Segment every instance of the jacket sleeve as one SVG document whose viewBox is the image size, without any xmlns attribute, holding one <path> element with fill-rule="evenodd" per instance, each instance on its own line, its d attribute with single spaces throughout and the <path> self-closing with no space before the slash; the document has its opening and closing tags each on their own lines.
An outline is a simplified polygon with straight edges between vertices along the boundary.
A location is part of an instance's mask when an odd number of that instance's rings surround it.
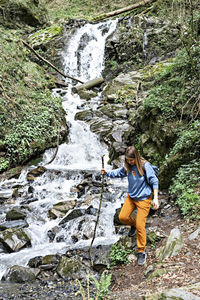
<svg viewBox="0 0 200 300">
<path fill-rule="evenodd" d="M 107 176 L 111 178 L 122 178 L 127 176 L 127 175 L 126 171 L 124 167 L 122 167 L 122 168 L 110 171 L 107 172 Z"/>
<path fill-rule="evenodd" d="M 158 189 L 158 179 L 154 172 L 154 171 L 151 164 L 150 163 L 146 163 L 145 162 L 144 167 L 145 170 L 147 183 L 154 189 Z"/>
</svg>

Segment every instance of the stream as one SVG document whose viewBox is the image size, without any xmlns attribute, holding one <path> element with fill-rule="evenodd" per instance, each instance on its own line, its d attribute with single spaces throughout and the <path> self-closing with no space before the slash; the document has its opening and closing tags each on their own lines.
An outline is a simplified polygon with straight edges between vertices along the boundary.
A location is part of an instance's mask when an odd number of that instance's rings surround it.
<svg viewBox="0 0 200 300">
<path fill-rule="evenodd" d="M 56 96 L 62 95 L 63 107 L 66 112 L 66 120 L 70 128 L 68 143 L 60 145 L 55 160 L 50 164 L 46 166 L 48 169 L 43 175 L 38 177 L 31 183 L 26 180 L 27 171 L 37 166 L 31 166 L 24 169 L 18 179 L 14 179 L 6 180 L 0 183 L 0 192 L 11 193 L 16 186 L 19 187 L 18 192 L 19 195 L 14 202 L 2 204 L 1 216 L 1 223 L 5 222 L 6 213 L 14 207 L 22 208 L 26 213 L 26 220 L 28 227 L 24 229 L 31 239 L 31 247 L 22 248 L 17 252 L 8 253 L 4 249 L 0 247 L 0 279 L 7 269 L 15 264 L 16 265 L 26 266 L 31 258 L 38 256 L 43 256 L 48 254 L 65 253 L 67 249 L 79 248 L 90 245 L 96 219 L 96 213 L 99 203 L 99 188 L 88 189 L 88 192 L 77 199 L 77 192 L 75 188 L 84 178 L 84 171 L 89 171 L 95 176 L 99 176 L 101 167 L 101 156 L 105 154 L 105 168 L 109 169 L 112 167 L 107 165 L 108 157 L 108 151 L 105 144 L 101 144 L 97 136 L 89 130 L 89 125 L 82 121 L 75 121 L 75 113 L 89 107 L 93 109 L 97 108 L 101 101 L 101 96 L 100 94 L 87 103 L 76 94 L 71 93 L 72 83 L 68 78 L 66 81 L 69 86 L 67 89 L 55 89 L 52 93 Z M 78 78 L 84 82 L 101 76 L 104 65 L 104 50 L 107 37 L 116 29 L 117 21 L 109 21 L 104 23 L 94 24 L 86 24 L 75 32 L 62 54 L 65 74 Z M 123 200 L 126 189 L 126 181 L 121 181 L 115 180 L 109 188 L 109 192 L 111 195 L 111 201 L 104 201 L 102 207 L 101 215 L 94 245 L 103 244 L 111 244 L 119 238 L 115 231 L 113 220 L 115 209 L 119 207 Z M 61 218 L 57 218 L 53 219 L 49 217 L 49 210 L 57 203 L 65 201 L 74 201 L 76 204 L 75 208 L 87 209 L 88 205 L 86 199 L 90 199 L 90 205 L 94 211 L 90 213 L 71 220 L 63 226 L 60 226 Z M 44 153 L 41 165 L 46 165 L 53 155 L 55 149 L 50 149 Z M 24 202 L 30 195 L 35 200 L 27 204 Z M 54 231 L 54 238 L 50 239 L 49 232 Z M 67 214 L 73 210 L 71 209 Z"/>
</svg>

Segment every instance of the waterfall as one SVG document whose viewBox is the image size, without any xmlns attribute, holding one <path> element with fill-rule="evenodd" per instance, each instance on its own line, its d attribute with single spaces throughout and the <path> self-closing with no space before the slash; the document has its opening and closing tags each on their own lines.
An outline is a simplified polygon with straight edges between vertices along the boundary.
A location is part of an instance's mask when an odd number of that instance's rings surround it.
<svg viewBox="0 0 200 300">
<path fill-rule="evenodd" d="M 101 167 L 101 156 L 105 153 L 105 167 L 110 168 L 106 164 L 108 160 L 108 152 L 105 146 L 101 144 L 97 136 L 90 131 L 89 126 L 84 122 L 75 120 L 74 117 L 77 112 L 85 101 L 71 92 L 72 84 L 71 80 L 67 79 L 69 85 L 68 89 L 62 91 L 62 95 L 63 107 L 66 112 L 66 120 L 70 127 L 69 138 L 69 142 L 59 146 L 58 152 L 56 157 L 52 164 L 48 165 L 48 170 L 55 169 L 60 171 L 59 176 L 51 172 L 46 172 L 41 177 L 36 178 L 32 186 L 34 190 L 34 196 L 38 200 L 29 204 L 29 209 L 27 219 L 29 226 L 26 230 L 31 239 L 32 247 L 23 249 L 15 253 L 0 253 L 0 279 L 7 268 L 16 264 L 25 266 L 31 258 L 41 255 L 60 253 L 65 253 L 67 249 L 74 247 L 71 237 L 76 234 L 76 236 L 80 236 L 79 222 L 73 221 L 68 222 L 66 227 L 61 229 L 56 235 L 54 241 L 50 243 L 48 234 L 49 230 L 58 226 L 60 219 L 51 220 L 48 215 L 48 212 L 55 203 L 76 199 L 76 192 L 73 191 L 72 187 L 79 183 L 82 178 L 79 170 L 92 170 L 100 171 Z M 116 28 L 117 21 L 109 21 L 98 24 L 86 24 L 82 28 L 78 29 L 63 51 L 64 68 L 66 73 L 83 81 L 86 81 L 100 76 L 104 66 L 104 51 L 106 39 Z M 120 207 L 117 201 L 114 203 L 103 203 L 102 208 L 102 213 L 95 243 L 111 243 L 117 239 L 114 229 L 113 222 L 113 215 L 115 211 L 115 207 Z M 94 228 L 96 216 L 92 215 L 82 226 L 82 231 Z M 44 166 L 48 162 L 56 149 L 51 149 L 44 152 L 43 161 Z M 16 182 L 23 185 L 22 189 L 26 190 L 26 174 L 24 171 Z M 76 247 L 81 247 L 85 245 L 89 245 L 91 239 L 87 240 L 80 239 L 76 244 Z M 99 195 L 93 197 L 92 207 L 97 208 L 99 201 Z M 90 101 L 94 107 L 98 104 L 100 100 L 98 96 Z M 76 175 L 66 176 L 66 170 L 77 170 Z M 2 214 L 4 219 L 7 211 L 13 207 L 9 203 Z M 60 95 L 61 89 L 56 89 L 52 92 L 56 97 Z M 21 198 L 17 199 L 13 206 L 20 206 Z M 121 190 L 114 196 L 120 200 Z M 9 180 L 2 183 L 9 186 Z M 123 184 L 118 182 L 119 188 Z"/>
</svg>

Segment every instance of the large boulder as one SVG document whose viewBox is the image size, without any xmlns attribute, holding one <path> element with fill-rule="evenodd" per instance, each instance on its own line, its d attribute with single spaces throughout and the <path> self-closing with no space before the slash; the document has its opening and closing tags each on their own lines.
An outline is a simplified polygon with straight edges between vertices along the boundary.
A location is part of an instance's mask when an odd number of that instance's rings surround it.
<svg viewBox="0 0 200 300">
<path fill-rule="evenodd" d="M 2 0 L 0 4 L 0 24 L 2 24 L 10 28 L 16 28 L 21 27 L 25 25 L 34 26 L 34 27 L 41 26 L 47 23 L 48 19 L 47 12 L 44 5 L 42 4 L 40 0 Z"/>
</svg>

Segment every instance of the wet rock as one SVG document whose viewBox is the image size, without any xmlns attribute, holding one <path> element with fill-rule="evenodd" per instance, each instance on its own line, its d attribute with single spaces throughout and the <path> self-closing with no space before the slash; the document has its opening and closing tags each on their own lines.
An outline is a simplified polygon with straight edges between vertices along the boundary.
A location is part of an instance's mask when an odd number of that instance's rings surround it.
<svg viewBox="0 0 200 300">
<path fill-rule="evenodd" d="M 41 166 L 38 167 L 31 170 L 27 173 L 27 179 L 28 181 L 32 181 L 36 178 L 35 177 L 41 176 L 44 172 L 46 172 L 47 169 L 45 167 Z"/>
<path fill-rule="evenodd" d="M 2 200 L 6 200 L 12 197 L 13 193 L 13 190 L 11 189 L 7 190 L 0 190 L 0 199 Z"/>
<path fill-rule="evenodd" d="M 52 217 L 54 219 L 58 217 L 59 218 L 64 216 L 67 212 L 75 207 L 76 203 L 76 201 L 74 200 L 67 200 L 69 201 L 65 201 L 54 204 L 52 209 L 49 212 L 50 217 Z"/>
<path fill-rule="evenodd" d="M 180 251 L 182 249 L 183 245 L 182 237 L 179 229 L 177 228 L 173 228 L 175 229 L 172 229 L 166 243 L 162 248 L 157 250 L 156 253 L 157 258 L 161 261 L 166 258 L 169 257 L 177 255 Z"/>
<path fill-rule="evenodd" d="M 101 112 L 107 116 L 112 119 L 112 118 L 117 119 L 126 119 L 127 117 L 127 109 L 123 106 L 125 105 L 119 104 L 106 104 L 108 105 L 104 105 L 100 110 Z"/>
<path fill-rule="evenodd" d="M 86 212 L 85 210 L 86 214 L 92 215 L 96 216 L 98 211 L 98 209 L 93 207 L 91 204 L 86 210 Z"/>
<path fill-rule="evenodd" d="M 0 232 L 0 241 L 9 252 L 16 252 L 20 250 L 22 248 L 29 246 L 31 246 L 31 240 L 27 233 L 26 234 L 25 229 L 20 228 L 18 229 L 13 228 L 5 230 L 2 232 Z"/>
<path fill-rule="evenodd" d="M 13 221 L 8 221 L 1 224 L 0 225 L 0 231 L 3 231 L 10 228 L 25 228 L 29 226 L 27 222 L 23 220 L 15 220 Z"/>
<path fill-rule="evenodd" d="M 94 270 L 98 271 L 99 272 L 106 268 L 109 264 L 110 266 L 110 254 L 112 247 L 112 245 L 106 246 L 104 245 L 100 245 L 93 249 L 92 250 L 93 262 L 93 266 Z"/>
<path fill-rule="evenodd" d="M 7 221 L 18 220 L 22 219 L 23 221 L 26 217 L 26 214 L 22 212 L 21 211 L 19 208 L 13 208 L 12 210 L 8 211 L 6 215 L 6 219 Z"/>
<path fill-rule="evenodd" d="M 58 264 L 59 262 L 60 256 L 58 255 L 50 254 L 52 255 L 47 255 L 42 258 L 42 265 L 49 264 Z"/>
<path fill-rule="evenodd" d="M 90 124 L 90 127 L 91 131 L 104 138 L 105 137 L 110 133 L 113 127 L 112 121 L 110 120 L 105 120 L 104 118 L 94 117 L 89 124 Z M 110 143 L 109 139 L 108 140 Z"/>
<path fill-rule="evenodd" d="M 64 218 L 63 219 L 59 224 L 60 225 L 64 224 L 70 221 L 71 220 L 78 218 L 85 215 L 85 211 L 87 210 L 84 209 L 75 209 Z"/>
<path fill-rule="evenodd" d="M 79 92 L 78 90 L 78 95 L 79 95 L 81 99 L 89 100 L 97 96 L 97 92 L 95 92 L 91 90 L 80 90 Z"/>
<path fill-rule="evenodd" d="M 119 219 L 119 214 L 121 210 L 121 207 L 115 210 L 114 220 L 113 218 L 114 224 L 115 226 L 119 225 L 123 225 L 123 224 Z"/>
<path fill-rule="evenodd" d="M 78 230 L 79 228 L 77 235 L 77 238 L 79 235 L 80 239 L 87 240 L 93 237 L 95 225 L 95 220 L 91 220 L 91 218 L 86 217 L 84 220 L 79 223 L 79 225 Z M 78 234 L 81 230 L 82 233 L 80 234 Z"/>
<path fill-rule="evenodd" d="M 50 209 L 48 213 L 49 214 L 49 218 L 53 219 L 60 218 L 64 217 L 65 215 L 66 214 L 55 209 Z"/>
<path fill-rule="evenodd" d="M 36 268 L 40 265 L 42 264 L 42 256 L 36 256 L 38 257 L 31 258 L 28 263 L 28 267 L 29 266 L 32 268 Z"/>
<path fill-rule="evenodd" d="M 54 227 L 50 230 L 47 232 L 48 238 L 49 236 L 49 240 L 51 243 L 54 239 L 56 235 L 61 229 L 60 227 L 56 226 Z"/>
<path fill-rule="evenodd" d="M 38 199 L 33 197 L 31 197 L 21 202 L 21 205 L 26 205 L 31 203 L 34 202 L 38 201 Z"/>
<path fill-rule="evenodd" d="M 91 110 L 87 110 L 81 111 L 77 113 L 76 112 L 75 119 L 75 120 L 79 120 L 87 122 L 88 121 L 92 120 L 92 119 L 94 116 L 94 112 L 90 109 Z"/>
<path fill-rule="evenodd" d="M 31 269 L 27 267 L 17 266 L 17 265 L 10 268 L 9 269 L 3 277 L 2 280 L 4 281 L 8 281 L 16 283 L 20 283 L 33 282 L 35 281 L 37 276 L 39 275 L 40 271 L 39 269 Z"/>
</svg>

